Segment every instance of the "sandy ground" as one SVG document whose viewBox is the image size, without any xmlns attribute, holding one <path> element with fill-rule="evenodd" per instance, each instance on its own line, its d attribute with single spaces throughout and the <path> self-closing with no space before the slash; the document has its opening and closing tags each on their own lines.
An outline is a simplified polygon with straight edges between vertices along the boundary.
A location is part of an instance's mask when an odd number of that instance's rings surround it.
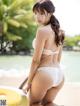
<svg viewBox="0 0 80 106">
<path fill-rule="evenodd" d="M 80 84 L 76 84 L 72 83 L 74 84 L 70 83 L 65 83 L 63 87 L 58 94 L 54 102 L 57 104 L 59 104 L 59 106 L 80 106 Z M 4 76 L 0 77 L 0 86 L 3 85 L 9 86 L 16 87 L 18 88 L 22 82 L 23 82 L 26 77 L 27 76 L 13 77 L 4 77 L 6 76 L 2 77 Z"/>
</svg>

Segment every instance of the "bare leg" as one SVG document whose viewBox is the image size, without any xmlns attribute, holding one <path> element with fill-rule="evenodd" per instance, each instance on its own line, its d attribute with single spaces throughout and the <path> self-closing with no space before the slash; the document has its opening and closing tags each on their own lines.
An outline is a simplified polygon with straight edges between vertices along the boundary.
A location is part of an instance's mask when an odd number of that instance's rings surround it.
<svg viewBox="0 0 80 106">
<path fill-rule="evenodd" d="M 45 97 L 43 98 L 42 103 L 43 105 L 46 105 L 46 106 L 59 106 L 59 105 L 57 105 L 57 104 L 53 103 L 58 93 L 63 86 L 64 84 L 64 78 L 60 85 L 57 86 L 57 87 L 53 87 L 47 91 L 47 93 L 46 93 Z M 61 106 L 61 105 L 60 105 Z M 63 106 L 63 105 L 62 106 Z"/>
<path fill-rule="evenodd" d="M 29 100 L 29 106 L 43 106 L 42 101 L 45 96 L 47 92 L 47 91 L 52 84 L 52 80 L 48 80 L 50 79 L 47 74 L 43 73 L 38 73 L 40 74 L 36 74 L 32 82 L 31 89 L 30 87 L 29 94 L 29 98 L 28 96 Z"/>
</svg>

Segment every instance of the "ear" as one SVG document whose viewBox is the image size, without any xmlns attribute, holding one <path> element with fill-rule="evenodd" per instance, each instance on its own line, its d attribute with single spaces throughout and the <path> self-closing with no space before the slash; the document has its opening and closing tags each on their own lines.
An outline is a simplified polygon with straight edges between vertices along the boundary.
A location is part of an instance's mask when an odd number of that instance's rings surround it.
<svg viewBox="0 0 80 106">
<path fill-rule="evenodd" d="M 49 13 L 46 15 L 50 18 L 52 14 L 50 13 Z"/>
<path fill-rule="evenodd" d="M 45 10 L 44 10 L 46 18 L 48 16 L 48 12 Z"/>
</svg>

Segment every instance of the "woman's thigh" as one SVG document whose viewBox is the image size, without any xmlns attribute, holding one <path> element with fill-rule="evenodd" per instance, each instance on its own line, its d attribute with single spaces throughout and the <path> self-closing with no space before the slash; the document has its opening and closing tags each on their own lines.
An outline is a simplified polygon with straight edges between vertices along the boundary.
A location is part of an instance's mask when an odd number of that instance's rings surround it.
<svg viewBox="0 0 80 106">
<path fill-rule="evenodd" d="M 42 104 L 46 104 L 50 102 L 53 102 L 59 91 L 63 86 L 64 84 L 64 77 L 63 80 L 57 87 L 53 87 L 49 89 L 46 93 L 46 94 L 43 99 L 42 102 Z"/>
<path fill-rule="evenodd" d="M 47 91 L 50 87 L 51 85 L 52 87 L 52 81 L 50 77 L 51 76 L 49 76 L 46 74 L 41 72 L 37 72 L 33 79 L 31 87 L 29 91 L 29 101 L 30 103 L 34 103 L 42 101 Z"/>
</svg>

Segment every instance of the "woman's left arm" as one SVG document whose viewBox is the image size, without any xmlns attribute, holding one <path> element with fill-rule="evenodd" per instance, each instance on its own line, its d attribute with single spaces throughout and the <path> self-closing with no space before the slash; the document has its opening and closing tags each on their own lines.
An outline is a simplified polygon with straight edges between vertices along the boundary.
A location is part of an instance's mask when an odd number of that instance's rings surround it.
<svg viewBox="0 0 80 106">
<path fill-rule="evenodd" d="M 29 74 L 28 79 L 28 81 L 27 81 L 29 85 L 31 83 L 33 78 L 40 63 L 42 53 L 45 43 L 46 39 L 45 32 L 43 29 L 39 28 L 38 29 L 36 35 L 35 49 L 34 50 L 32 61 Z"/>
</svg>

